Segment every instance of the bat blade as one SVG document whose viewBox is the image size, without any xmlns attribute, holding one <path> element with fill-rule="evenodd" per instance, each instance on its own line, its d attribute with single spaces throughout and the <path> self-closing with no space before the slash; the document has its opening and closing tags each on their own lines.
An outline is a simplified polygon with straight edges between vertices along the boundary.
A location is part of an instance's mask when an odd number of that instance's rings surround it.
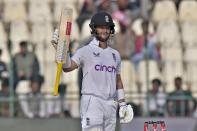
<svg viewBox="0 0 197 131">
<path fill-rule="evenodd" d="M 56 61 L 59 62 L 63 62 L 65 60 L 70 42 L 71 29 L 72 25 L 72 16 L 73 12 L 71 8 L 63 8 L 61 12 L 60 22 L 59 29 L 59 38 L 56 54 Z"/>
<path fill-rule="evenodd" d="M 72 20 L 73 10 L 70 8 L 66 7 L 62 9 L 60 18 L 59 29 L 59 39 L 57 47 L 55 61 L 56 59 L 57 67 L 56 78 L 55 82 L 54 91 L 54 96 L 58 95 L 58 88 L 61 74 L 63 62 L 66 61 L 68 48 L 69 48 L 70 40 L 71 30 L 72 24 Z"/>
</svg>

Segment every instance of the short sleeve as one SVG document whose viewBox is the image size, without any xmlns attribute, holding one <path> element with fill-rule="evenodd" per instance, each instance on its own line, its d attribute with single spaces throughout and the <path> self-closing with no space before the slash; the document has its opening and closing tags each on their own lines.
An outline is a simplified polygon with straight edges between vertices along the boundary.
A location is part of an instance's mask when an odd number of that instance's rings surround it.
<svg viewBox="0 0 197 131">
<path fill-rule="evenodd" d="M 81 48 L 77 50 L 72 57 L 72 60 L 79 66 L 81 66 L 83 62 L 83 53 L 81 52 L 83 52 L 82 48 Z"/>
</svg>

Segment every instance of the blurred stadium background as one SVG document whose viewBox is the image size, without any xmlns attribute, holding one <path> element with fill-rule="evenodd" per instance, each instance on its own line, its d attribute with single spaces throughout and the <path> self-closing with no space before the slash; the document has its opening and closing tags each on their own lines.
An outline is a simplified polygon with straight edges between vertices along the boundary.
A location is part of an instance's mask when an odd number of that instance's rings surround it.
<svg viewBox="0 0 197 131">
<path fill-rule="evenodd" d="M 1 78 L 0 83 L 0 130 L 7 131 L 13 130 L 18 131 L 45 130 L 50 131 L 55 130 L 64 131 L 80 131 L 79 107 L 80 93 L 80 71 L 77 70 L 70 73 L 62 74 L 60 96 L 55 98 L 52 94 L 56 71 L 56 65 L 54 60 L 55 51 L 50 43 L 52 34 L 58 23 L 60 11 L 62 6 L 67 6 L 73 8 L 74 13 L 71 40 L 71 51 L 73 52 L 89 40 L 90 36 L 89 24 L 91 16 L 97 11 L 104 10 L 112 14 L 116 27 L 116 32 L 115 36 L 122 31 L 122 26 L 126 27 L 131 33 L 134 41 L 129 44 L 136 44 L 139 37 L 144 35 L 141 25 L 144 21 L 148 21 L 148 29 L 150 34 L 154 34 L 156 40 L 155 45 L 159 48 L 160 60 L 150 59 L 146 57 L 139 62 L 137 73 L 131 58 L 123 57 L 122 68 L 122 76 L 125 89 L 127 102 L 132 104 L 136 115 L 133 122 L 128 125 L 117 125 L 118 130 L 124 131 L 139 130 L 143 130 L 143 125 L 146 120 L 164 120 L 167 126 L 167 130 L 192 131 L 197 131 L 196 121 L 197 115 L 196 103 L 197 93 L 197 10 L 197 0 L 0 0 L 0 46 L 1 52 L 0 60 L 6 64 L 7 70 L 3 70 L 2 65 L 0 67 Z M 39 74 L 45 79 L 36 95 L 32 91 L 30 84 L 30 80 L 23 80 L 15 88 L 13 70 L 13 58 L 19 50 L 19 44 L 23 41 L 27 41 L 29 50 L 37 56 L 40 66 L 40 70 Z M 160 89 L 164 95 L 151 97 L 149 93 L 152 88 L 152 80 L 156 78 L 162 82 Z M 174 98 L 170 97 L 175 88 L 174 83 L 175 76 L 182 79 L 182 86 L 183 92 L 176 92 Z M 21 104 L 20 100 L 26 102 L 28 111 L 21 110 Z M 20 94 L 26 96 L 19 100 Z M 27 114 L 30 112 L 36 113 L 32 116 Z M 124 50 L 124 46 L 120 45 L 121 50 Z M 4 82 L 4 78 L 9 79 Z M 162 107 L 162 112 L 159 111 Z"/>
</svg>

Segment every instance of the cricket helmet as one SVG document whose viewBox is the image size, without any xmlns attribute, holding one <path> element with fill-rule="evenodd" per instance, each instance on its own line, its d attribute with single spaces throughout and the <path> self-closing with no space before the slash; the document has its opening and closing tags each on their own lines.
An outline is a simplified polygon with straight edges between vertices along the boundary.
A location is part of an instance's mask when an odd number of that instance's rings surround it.
<svg viewBox="0 0 197 131">
<path fill-rule="evenodd" d="M 91 34 L 95 34 L 96 33 L 95 28 L 98 26 L 106 26 L 110 27 L 110 31 L 111 29 L 110 33 L 113 34 L 115 33 L 115 29 L 114 28 L 115 26 L 113 21 L 111 15 L 107 13 L 102 11 L 103 12 L 99 12 L 94 15 L 93 16 L 91 19 L 90 23 L 89 25 L 92 31 L 91 30 Z"/>
</svg>

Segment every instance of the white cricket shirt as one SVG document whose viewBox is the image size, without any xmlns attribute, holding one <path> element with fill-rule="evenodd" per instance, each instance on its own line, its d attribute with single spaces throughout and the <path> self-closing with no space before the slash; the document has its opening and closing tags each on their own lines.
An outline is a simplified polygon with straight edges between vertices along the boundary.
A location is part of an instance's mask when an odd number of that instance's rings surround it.
<svg viewBox="0 0 197 131">
<path fill-rule="evenodd" d="M 82 88 L 82 92 L 81 90 L 82 95 L 93 95 L 107 100 L 110 99 L 114 99 L 116 96 L 116 75 L 121 73 L 120 72 L 121 61 L 120 54 L 115 50 L 108 46 L 107 48 L 103 49 L 99 47 L 99 42 L 95 37 L 89 44 L 77 50 L 75 54 L 73 55 L 72 60 L 80 67 L 82 67 L 83 73 Z"/>
</svg>

